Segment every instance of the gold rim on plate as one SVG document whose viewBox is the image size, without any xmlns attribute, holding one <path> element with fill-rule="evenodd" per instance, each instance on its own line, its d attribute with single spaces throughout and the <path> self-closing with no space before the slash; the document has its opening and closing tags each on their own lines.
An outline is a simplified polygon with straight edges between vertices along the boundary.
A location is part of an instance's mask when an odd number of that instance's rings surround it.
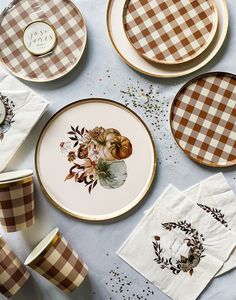
<svg viewBox="0 0 236 300">
<path fill-rule="evenodd" d="M 60 210 L 66 214 L 82 220 L 91 221 L 105 221 L 113 219 L 121 216 L 128 212 L 137 206 L 144 198 L 147 194 L 150 189 L 153 182 L 156 174 L 157 164 L 157 155 L 155 145 L 153 138 L 149 129 L 139 115 L 129 108 L 124 105 L 113 100 L 106 99 L 102 98 L 88 98 L 73 102 L 65 106 L 55 113 L 48 121 L 42 130 L 37 142 L 35 153 L 35 164 L 36 172 L 39 182 L 41 188 L 44 194 L 50 202 Z M 92 101 L 98 103 L 105 103 L 113 105 L 123 109 L 128 112 L 136 118 L 143 125 L 147 132 L 152 146 L 153 156 L 154 161 L 152 171 L 151 177 L 147 186 L 140 196 L 138 196 L 136 200 L 131 202 L 122 209 L 117 212 L 99 216 L 78 214 L 72 212 L 58 204 L 48 193 L 41 180 L 38 162 L 38 153 L 41 142 L 45 132 L 52 122 L 66 110 L 71 107 L 86 103 L 91 103 Z"/>
<path fill-rule="evenodd" d="M 132 63 L 127 60 L 125 56 L 121 53 L 116 44 L 113 38 L 113 37 L 110 24 L 110 15 L 113 3 L 118 0 L 109 0 L 108 2 L 106 16 L 106 21 L 108 34 L 113 47 L 119 55 L 122 60 L 130 67 L 139 72 L 146 75 L 157 78 L 175 78 L 187 75 L 192 73 L 198 70 L 203 67 L 212 60 L 219 51 L 223 44 L 227 35 L 229 26 L 229 14 L 226 0 L 219 0 L 223 2 L 224 12 L 227 18 L 224 18 L 224 22 L 226 22 L 226 26 L 224 28 L 224 34 L 220 39 L 219 46 L 218 44 L 217 49 L 213 55 L 211 54 L 208 55 L 205 60 L 196 65 L 195 67 L 190 70 L 182 71 L 178 73 L 168 74 L 158 74 L 149 72 L 144 70 Z M 213 39 L 212 43 L 215 40 Z M 218 6 L 217 4 L 217 8 L 218 10 Z M 211 45 L 208 46 L 211 47 Z"/>
</svg>

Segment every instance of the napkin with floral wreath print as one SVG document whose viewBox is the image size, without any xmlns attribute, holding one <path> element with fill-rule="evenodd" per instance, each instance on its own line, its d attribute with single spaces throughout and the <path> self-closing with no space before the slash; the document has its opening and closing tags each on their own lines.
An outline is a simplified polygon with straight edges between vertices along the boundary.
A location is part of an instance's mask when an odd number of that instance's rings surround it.
<svg viewBox="0 0 236 300">
<path fill-rule="evenodd" d="M 184 194 L 190 198 L 193 201 L 201 208 L 212 217 L 229 230 L 232 230 L 236 235 L 236 196 L 222 173 L 219 173 L 206 179 L 184 191 Z M 226 272 L 236 267 L 236 248 L 235 248 L 228 260 L 224 264 L 223 266 L 216 275 L 217 276 L 221 275 Z"/>
<path fill-rule="evenodd" d="M 174 300 L 193 300 L 197 298 L 206 286 L 221 268 L 232 252 L 236 245 L 236 236 L 224 226 L 205 212 L 181 192 L 174 187 L 170 185 L 143 218 L 138 226 L 118 251 L 118 255 L 146 278 Z"/>
<path fill-rule="evenodd" d="M 218 173 L 218 174 L 211 176 L 206 179 L 187 189 L 183 192 L 186 196 L 197 204 L 201 208 L 207 213 L 215 219 L 229 230 L 232 230 L 236 235 L 236 196 L 222 173 Z M 215 275 L 216 277 L 221 275 L 236 267 L 236 247 L 229 258 L 224 264 L 217 274 Z"/>
<path fill-rule="evenodd" d="M 17 150 L 22 144 L 34 126 L 46 109 L 49 103 L 47 100 L 35 93 L 30 89 L 12 76 L 0 70 L 0 172 L 4 169 Z"/>
</svg>

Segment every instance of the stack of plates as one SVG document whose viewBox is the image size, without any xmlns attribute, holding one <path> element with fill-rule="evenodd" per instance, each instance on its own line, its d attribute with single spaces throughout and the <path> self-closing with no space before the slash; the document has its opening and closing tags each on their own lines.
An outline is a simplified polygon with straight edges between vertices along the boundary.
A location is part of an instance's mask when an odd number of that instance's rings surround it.
<svg viewBox="0 0 236 300">
<path fill-rule="evenodd" d="M 6 68 L 16 76 L 29 81 L 44 82 L 54 80 L 61 77 L 71 71 L 78 63 L 84 51 L 87 37 L 86 27 L 82 16 L 79 10 L 71 0 L 40 0 L 36 1 L 20 0 L 14 0 L 0 15 L 0 60 Z"/>
<path fill-rule="evenodd" d="M 114 47 L 127 64 L 143 73 L 157 77 L 175 77 L 188 74 L 202 67 L 212 59 L 221 47 L 226 37 L 228 26 L 228 15 L 227 6 L 224 0 L 127 0 L 110 0 L 107 13 L 107 24 L 110 37 Z"/>
</svg>

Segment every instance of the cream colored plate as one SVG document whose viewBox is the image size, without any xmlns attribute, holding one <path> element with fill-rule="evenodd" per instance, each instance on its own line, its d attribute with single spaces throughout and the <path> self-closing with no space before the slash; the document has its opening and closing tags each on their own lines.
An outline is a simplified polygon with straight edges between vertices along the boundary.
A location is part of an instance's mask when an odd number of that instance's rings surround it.
<svg viewBox="0 0 236 300">
<path fill-rule="evenodd" d="M 212 42 L 208 48 L 198 57 L 186 63 L 174 66 L 165 65 L 151 62 L 139 55 L 130 43 L 123 28 L 123 8 L 126 0 L 109 0 L 107 12 L 107 26 L 110 38 L 114 47 L 121 57 L 128 65 L 142 73 L 155 77 L 163 78 L 180 77 L 191 73 L 201 68 L 209 62 L 217 53 L 220 49 L 227 35 L 229 19 L 227 5 L 225 0 L 215 0 L 219 15 L 218 29 Z"/>
<path fill-rule="evenodd" d="M 70 104 L 55 114 L 43 130 L 37 146 L 35 159 L 37 174 L 44 192 L 50 201 L 60 209 L 66 213 L 79 218 L 93 221 L 110 219 L 122 215 L 131 209 L 141 201 L 149 189 L 154 178 L 156 167 L 156 157 L 154 144 L 148 128 L 137 115 L 126 107 L 114 101 L 102 99 L 86 99 Z"/>
</svg>

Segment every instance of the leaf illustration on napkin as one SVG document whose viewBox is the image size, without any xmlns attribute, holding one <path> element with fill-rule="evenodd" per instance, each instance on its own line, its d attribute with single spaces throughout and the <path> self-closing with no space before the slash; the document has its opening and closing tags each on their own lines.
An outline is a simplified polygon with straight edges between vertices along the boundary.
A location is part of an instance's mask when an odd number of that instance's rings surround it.
<svg viewBox="0 0 236 300">
<path fill-rule="evenodd" d="M 156 257 L 154 260 L 156 263 L 160 264 L 161 269 L 169 269 L 174 275 L 178 275 L 182 271 L 188 273 L 192 276 L 194 268 L 196 268 L 200 262 L 201 258 L 204 257 L 203 253 L 205 250 L 203 246 L 203 243 L 205 240 L 202 234 L 199 233 L 197 229 L 192 228 L 192 225 L 186 221 L 173 222 L 163 223 L 162 225 L 167 231 L 171 231 L 177 229 L 183 232 L 188 238 L 185 239 L 186 244 L 189 249 L 187 257 L 180 254 L 180 259 L 176 259 L 173 263 L 174 257 L 168 258 L 162 256 L 163 249 L 160 244 L 160 237 L 155 235 L 153 245 Z"/>
</svg>

